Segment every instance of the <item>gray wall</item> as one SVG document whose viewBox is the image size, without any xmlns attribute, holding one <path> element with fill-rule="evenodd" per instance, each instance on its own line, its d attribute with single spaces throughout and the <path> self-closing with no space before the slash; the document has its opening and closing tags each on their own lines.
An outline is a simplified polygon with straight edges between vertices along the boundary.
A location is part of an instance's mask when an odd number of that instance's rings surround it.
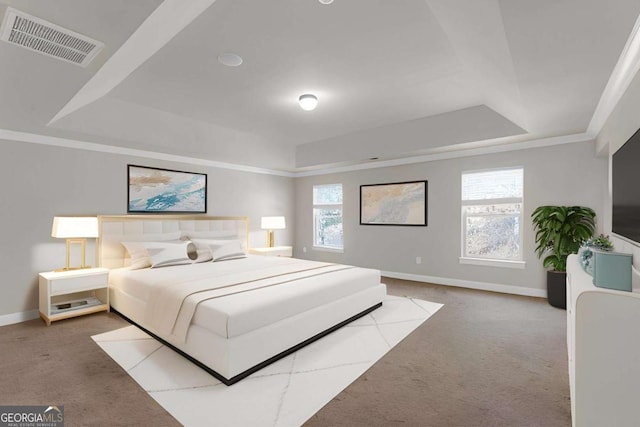
<svg viewBox="0 0 640 427">
<path fill-rule="evenodd" d="M 260 215 L 286 215 L 288 229 L 276 231 L 278 244 L 293 244 L 296 257 L 333 261 L 378 268 L 385 271 L 516 286 L 537 290 L 544 289 L 544 270 L 533 252 L 533 238 L 530 222 L 526 222 L 524 239 L 526 268 L 521 270 L 459 264 L 460 246 L 460 173 L 466 170 L 519 166 L 525 166 L 525 221 L 538 204 L 579 204 L 593 207 L 600 214 L 607 198 L 607 160 L 594 157 L 592 142 L 463 158 L 294 179 L 290 178 L 119 155 L 17 142 L 0 141 L 0 178 L 3 188 L 0 204 L 3 238 L 0 244 L 0 270 L 3 274 L 0 283 L 0 317 L 37 309 L 37 273 L 61 267 L 64 263 L 64 242 L 50 237 L 52 217 L 63 214 L 126 214 L 126 167 L 128 163 L 208 173 L 208 213 L 212 215 L 249 215 L 251 220 L 251 246 L 265 246 L 265 234 L 259 227 Z M 429 179 L 429 227 L 421 228 L 359 226 L 358 220 L 359 184 Z M 340 254 L 312 251 L 311 190 L 313 184 L 343 182 L 345 195 L 344 211 L 345 252 Z M 94 260 L 94 245 L 88 246 L 88 260 Z M 422 256 L 422 265 L 415 264 L 415 256 Z"/>
<path fill-rule="evenodd" d="M 451 283 L 458 281 L 480 282 L 533 289 L 541 296 L 546 285 L 545 271 L 534 253 L 534 239 L 530 216 L 536 206 L 549 204 L 590 206 L 601 215 L 606 192 L 607 172 L 607 159 L 595 157 L 594 142 L 588 142 L 454 159 L 434 161 L 416 164 L 300 178 L 296 178 L 296 226 L 294 252 L 295 257 L 329 261 L 376 268 L 385 271 L 446 278 Z M 526 268 L 516 269 L 459 264 L 461 241 L 461 172 L 468 170 L 499 168 L 524 166 L 524 257 Z M 417 180 L 429 180 L 428 215 L 428 227 L 359 226 L 359 185 Z M 344 195 L 344 254 L 312 250 L 312 185 L 342 182 Z M 416 265 L 416 256 L 422 256 L 422 264 Z"/>
<path fill-rule="evenodd" d="M 0 316 L 30 311 L 37 308 L 37 273 L 65 266 L 65 240 L 50 237 L 53 217 L 57 215 L 126 214 L 127 190 L 127 163 L 204 173 L 208 173 L 208 215 L 250 216 L 250 245 L 255 246 L 266 246 L 266 234 L 260 227 L 260 217 L 264 215 L 285 215 L 288 229 L 276 231 L 276 240 L 282 244 L 292 244 L 294 224 L 294 184 L 291 178 L 199 166 L 194 165 L 19 142 L 0 141 L 0 180 L 2 187 L 0 206 L 2 237 L 0 244 Z M 91 265 L 95 265 L 95 244 L 89 243 L 87 255 Z"/>
</svg>

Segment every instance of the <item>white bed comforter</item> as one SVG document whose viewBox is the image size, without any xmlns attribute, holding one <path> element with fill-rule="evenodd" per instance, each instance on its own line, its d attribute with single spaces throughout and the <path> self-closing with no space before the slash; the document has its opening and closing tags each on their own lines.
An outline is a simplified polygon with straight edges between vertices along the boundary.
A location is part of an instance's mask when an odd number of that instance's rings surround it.
<svg viewBox="0 0 640 427">
<path fill-rule="evenodd" d="M 203 314 L 202 310 L 195 311 L 201 302 L 223 300 L 225 305 L 233 300 L 237 311 L 237 303 L 241 301 L 247 305 L 247 310 L 251 312 L 251 305 L 262 304 L 265 298 L 269 298 L 276 294 L 287 295 L 308 292 L 317 300 L 330 297 L 340 298 L 371 286 L 379 285 L 379 271 L 339 265 L 294 259 L 256 256 L 250 256 L 245 259 L 183 266 L 122 272 L 118 281 L 128 283 L 130 287 L 150 289 L 144 298 L 147 302 L 144 315 L 146 326 L 158 333 L 179 342 L 184 342 L 189 327 L 195 314 Z M 333 290 L 329 293 L 317 291 L 329 286 Z M 319 300 L 317 304 L 326 303 Z"/>
</svg>

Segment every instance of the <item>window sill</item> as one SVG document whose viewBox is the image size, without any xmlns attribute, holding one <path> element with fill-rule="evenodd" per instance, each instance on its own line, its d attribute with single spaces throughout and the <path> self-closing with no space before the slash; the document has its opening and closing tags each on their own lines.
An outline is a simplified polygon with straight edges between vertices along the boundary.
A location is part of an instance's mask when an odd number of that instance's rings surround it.
<svg viewBox="0 0 640 427">
<path fill-rule="evenodd" d="M 523 269 L 526 267 L 526 262 L 522 261 L 504 260 L 490 259 L 474 258 L 464 257 L 460 257 L 459 260 L 460 264 L 467 264 L 485 266 L 506 268 Z"/>
<path fill-rule="evenodd" d="M 338 253 L 344 253 L 344 252 L 343 248 L 326 247 L 322 246 L 314 246 L 311 248 L 315 251 L 327 252 Z"/>
</svg>

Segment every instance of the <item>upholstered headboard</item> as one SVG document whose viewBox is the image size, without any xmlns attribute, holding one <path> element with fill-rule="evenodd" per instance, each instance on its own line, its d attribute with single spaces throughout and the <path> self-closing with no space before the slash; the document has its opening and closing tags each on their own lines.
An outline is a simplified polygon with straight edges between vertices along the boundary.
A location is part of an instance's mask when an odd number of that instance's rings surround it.
<svg viewBox="0 0 640 427">
<path fill-rule="evenodd" d="M 249 225 L 249 217 L 230 217 L 170 215 L 132 215 L 110 216 L 98 216 L 100 235 L 98 241 L 98 265 L 107 268 L 118 268 L 126 265 L 127 253 L 121 242 L 134 239 L 139 240 L 146 234 L 152 240 L 159 234 L 178 232 L 183 236 L 187 235 L 191 232 L 211 232 L 212 236 L 226 238 L 238 238 L 248 249 Z"/>
</svg>

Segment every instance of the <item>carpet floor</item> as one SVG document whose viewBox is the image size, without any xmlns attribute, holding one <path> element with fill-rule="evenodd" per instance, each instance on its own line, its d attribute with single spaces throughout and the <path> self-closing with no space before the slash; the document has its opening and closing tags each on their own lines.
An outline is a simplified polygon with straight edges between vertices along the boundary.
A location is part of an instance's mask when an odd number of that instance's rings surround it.
<svg viewBox="0 0 640 427">
<path fill-rule="evenodd" d="M 444 304 L 443 308 L 396 346 L 372 367 L 307 421 L 306 426 L 566 426 L 571 425 L 567 364 L 566 329 L 566 312 L 549 306 L 545 300 L 384 278 L 389 294 L 417 298 Z M 41 319 L 0 327 L 0 405 L 64 405 L 66 426 L 91 425 L 171 426 L 180 424 L 149 396 L 128 374 L 93 342 L 90 336 L 127 326 L 126 322 L 113 313 L 102 313 L 57 322 L 47 329 Z"/>
</svg>

